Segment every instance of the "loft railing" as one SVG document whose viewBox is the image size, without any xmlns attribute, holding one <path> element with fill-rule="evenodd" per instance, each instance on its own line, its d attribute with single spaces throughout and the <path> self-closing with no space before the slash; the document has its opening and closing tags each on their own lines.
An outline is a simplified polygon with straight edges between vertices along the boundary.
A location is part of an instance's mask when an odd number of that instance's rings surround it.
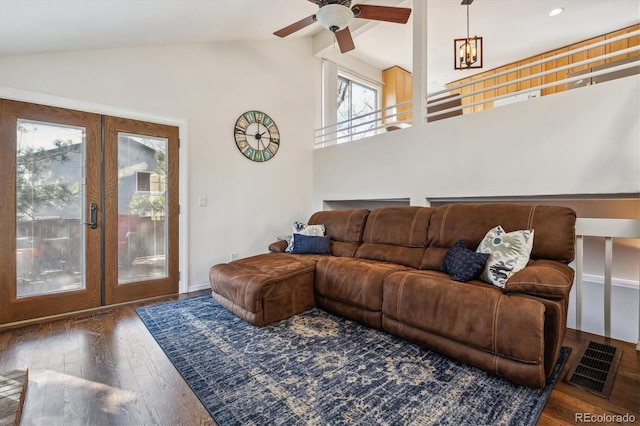
<svg viewBox="0 0 640 426">
<path fill-rule="evenodd" d="M 620 71 L 631 72 L 640 71 L 640 45 L 614 50 L 613 43 L 617 46 L 621 43 L 634 44 L 640 34 L 640 29 L 570 50 L 516 67 L 457 85 L 427 95 L 427 110 L 424 117 L 429 121 L 475 112 L 476 107 L 484 109 L 491 108 L 507 101 L 525 99 L 542 95 L 547 96 L 554 93 L 544 93 L 548 90 L 553 92 L 564 90 L 564 87 L 581 81 L 589 81 L 608 74 Z M 343 121 L 329 124 L 315 131 L 315 147 L 319 148 L 366 138 L 412 125 L 411 112 L 412 100 L 400 103 Z M 622 56 L 629 57 L 622 63 L 613 62 L 605 69 L 597 69 L 571 76 L 566 76 L 548 83 L 536 84 L 545 80 L 547 76 L 563 74 L 581 67 L 587 67 Z M 574 62 L 568 60 L 571 56 L 601 48 L 613 51 Z M 522 71 L 533 70 L 538 67 L 543 70 L 512 79 L 508 79 Z M 521 84 L 528 87 L 510 92 L 510 86 Z M 566 62 L 566 65 L 556 66 L 556 62 Z M 477 86 L 483 86 L 478 90 L 472 90 Z M 504 78 L 505 82 L 496 83 Z"/>
<path fill-rule="evenodd" d="M 612 305 L 611 301 L 612 283 L 613 239 L 617 238 L 640 239 L 640 219 L 603 219 L 581 218 L 576 221 L 576 278 L 575 283 L 576 293 L 576 329 L 581 330 L 582 326 L 584 266 L 584 237 L 604 237 L 604 291 L 603 295 L 604 313 L 604 337 L 611 337 L 611 313 Z M 636 350 L 640 351 L 640 310 L 638 316 L 639 329 Z M 639 307 L 640 305 L 640 287 L 639 289 Z"/>
<path fill-rule="evenodd" d="M 320 128 L 315 131 L 315 147 L 319 148 L 332 145 L 338 143 L 348 142 L 376 135 L 396 128 L 411 127 L 411 100 L 400 103 L 346 120 Z M 404 109 L 409 107 L 409 111 Z M 410 116 L 407 118 L 402 116 Z"/>
<path fill-rule="evenodd" d="M 600 47 L 604 47 L 604 50 L 612 50 L 611 45 L 625 40 L 633 42 L 633 37 L 640 35 L 640 29 L 631 32 L 560 53 L 535 61 L 469 81 L 427 95 L 428 109 L 426 113 L 427 119 L 443 114 L 456 115 L 473 112 L 476 106 L 493 107 L 496 102 L 519 96 L 523 99 L 527 98 L 526 94 L 531 94 L 535 97 L 540 96 L 543 90 L 578 82 L 585 81 L 616 72 L 634 69 L 636 74 L 640 69 L 640 55 L 634 55 L 640 51 L 640 45 L 620 49 L 574 62 L 567 60 L 567 65 L 555 66 L 555 61 Z M 548 83 L 528 85 L 521 90 L 511 91 L 506 90 L 509 86 L 540 81 L 544 81 L 544 77 L 582 67 L 589 67 L 600 62 L 607 64 L 609 59 L 622 56 L 628 56 L 626 60 L 609 63 L 611 65 L 603 68 L 598 64 L 597 68 L 603 69 L 588 70 L 579 74 L 558 79 Z M 534 69 L 539 67 L 545 71 L 531 73 L 515 79 L 508 79 L 509 76 L 521 71 Z M 436 106 L 450 105 L 454 100 L 459 100 L 458 105 L 440 109 L 435 113 Z M 504 88 L 506 93 L 493 96 L 484 95 L 492 91 L 496 93 Z M 502 76 L 506 81 L 494 85 Z M 474 86 L 483 86 L 478 90 L 473 90 Z M 473 100 L 477 95 L 479 100 Z"/>
</svg>

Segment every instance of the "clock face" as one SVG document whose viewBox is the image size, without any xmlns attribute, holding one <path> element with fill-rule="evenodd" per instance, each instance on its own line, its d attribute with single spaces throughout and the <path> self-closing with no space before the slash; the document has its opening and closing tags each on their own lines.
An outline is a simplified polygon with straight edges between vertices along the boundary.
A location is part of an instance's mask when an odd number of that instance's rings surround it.
<svg viewBox="0 0 640 426">
<path fill-rule="evenodd" d="M 277 127 L 273 119 L 263 112 L 257 111 L 248 111 L 241 115 L 236 122 L 234 129 L 234 135 L 237 147 L 244 156 L 253 161 L 260 162 L 267 161 L 272 158 L 278 150 L 280 142 L 280 135 Z"/>
</svg>

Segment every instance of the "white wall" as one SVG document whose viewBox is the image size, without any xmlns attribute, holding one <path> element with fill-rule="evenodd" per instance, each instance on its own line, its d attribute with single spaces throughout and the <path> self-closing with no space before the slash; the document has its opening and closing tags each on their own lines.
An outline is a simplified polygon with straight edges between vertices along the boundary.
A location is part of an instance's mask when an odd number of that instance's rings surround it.
<svg viewBox="0 0 640 426">
<path fill-rule="evenodd" d="M 328 205 L 344 205 L 346 200 L 403 199 L 414 205 L 429 205 L 431 200 L 476 197 L 484 199 L 528 196 L 542 199 L 541 203 L 566 205 L 579 211 L 579 217 L 640 218 L 638 199 L 640 190 L 640 77 L 635 76 L 498 108 L 424 124 L 366 139 L 315 150 L 314 156 L 314 207 L 319 210 Z M 620 254 L 633 253 L 626 256 L 616 256 L 616 278 L 638 282 L 638 263 L 625 264 L 638 253 L 638 242 L 623 244 L 617 241 Z M 617 198 L 621 193 L 636 198 L 617 202 L 597 201 L 604 193 Z M 601 266 L 590 263 L 586 266 L 586 274 L 601 275 Z M 564 197 L 581 196 L 592 194 L 595 200 L 557 201 Z M 370 202 L 346 203 L 352 207 L 374 205 Z M 594 259 L 589 250 L 585 259 Z"/>
<path fill-rule="evenodd" d="M 316 150 L 314 154 L 314 207 L 321 208 L 323 200 L 341 200 L 377 198 L 410 198 L 413 204 L 421 204 L 432 198 L 478 197 L 529 195 L 600 194 L 638 194 L 640 190 L 640 77 L 634 76 L 606 83 L 535 99 L 512 105 L 430 123 L 354 142 Z"/>
<path fill-rule="evenodd" d="M 610 337 L 633 343 L 638 342 L 638 321 L 639 303 L 638 286 L 624 283 L 618 283 L 614 282 L 612 286 L 611 299 L 611 326 Z M 597 279 L 585 279 L 583 286 L 582 330 L 599 335 L 604 335 L 604 287 L 603 282 Z M 567 327 L 576 329 L 576 287 L 574 286 L 571 290 L 567 315 Z"/>
<path fill-rule="evenodd" d="M 211 265 L 228 261 L 231 252 L 237 252 L 240 257 L 266 252 L 268 244 L 288 229 L 293 219 L 308 218 L 312 210 L 312 158 L 313 130 L 319 122 L 320 61 L 311 55 L 311 41 L 307 39 L 290 39 L 256 43 L 204 44 L 164 46 L 8 57 L 0 58 L 0 86 L 106 105 L 125 110 L 184 120 L 188 128 L 187 151 L 181 149 L 181 155 L 187 155 L 188 202 L 181 210 L 187 214 L 189 288 L 194 289 L 203 284 L 208 285 L 208 270 Z M 241 155 L 234 142 L 233 129 L 236 120 L 244 111 L 262 110 L 275 119 L 280 131 L 282 143 L 276 156 L 266 163 L 253 163 Z M 208 207 L 198 207 L 198 194 L 208 194 Z"/>
</svg>

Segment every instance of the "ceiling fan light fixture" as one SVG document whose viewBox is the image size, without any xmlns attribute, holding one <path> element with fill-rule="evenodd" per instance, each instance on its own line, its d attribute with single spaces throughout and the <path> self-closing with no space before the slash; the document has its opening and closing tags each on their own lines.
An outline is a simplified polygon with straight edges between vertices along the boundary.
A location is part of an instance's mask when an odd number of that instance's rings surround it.
<svg viewBox="0 0 640 426">
<path fill-rule="evenodd" d="M 327 4 L 319 9 L 315 15 L 318 22 L 325 28 L 335 33 L 335 32 L 345 29 L 353 21 L 354 17 L 352 10 L 345 6 L 340 4 Z"/>
</svg>

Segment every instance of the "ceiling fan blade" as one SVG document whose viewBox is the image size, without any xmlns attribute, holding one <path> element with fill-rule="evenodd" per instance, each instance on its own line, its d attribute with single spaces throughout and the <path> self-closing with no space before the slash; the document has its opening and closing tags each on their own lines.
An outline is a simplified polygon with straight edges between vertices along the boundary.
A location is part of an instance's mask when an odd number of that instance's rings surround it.
<svg viewBox="0 0 640 426">
<path fill-rule="evenodd" d="M 275 35 L 279 37 L 285 37 L 312 24 L 316 22 L 316 18 L 315 14 L 294 23 L 273 33 Z"/>
<path fill-rule="evenodd" d="M 336 32 L 335 34 L 341 53 L 345 53 L 354 49 L 355 47 L 352 36 L 348 27 L 347 27 L 342 30 Z"/>
<path fill-rule="evenodd" d="M 355 17 L 359 18 L 389 22 L 405 24 L 408 20 L 411 13 L 411 8 L 394 7 L 359 4 L 352 8 Z"/>
</svg>

